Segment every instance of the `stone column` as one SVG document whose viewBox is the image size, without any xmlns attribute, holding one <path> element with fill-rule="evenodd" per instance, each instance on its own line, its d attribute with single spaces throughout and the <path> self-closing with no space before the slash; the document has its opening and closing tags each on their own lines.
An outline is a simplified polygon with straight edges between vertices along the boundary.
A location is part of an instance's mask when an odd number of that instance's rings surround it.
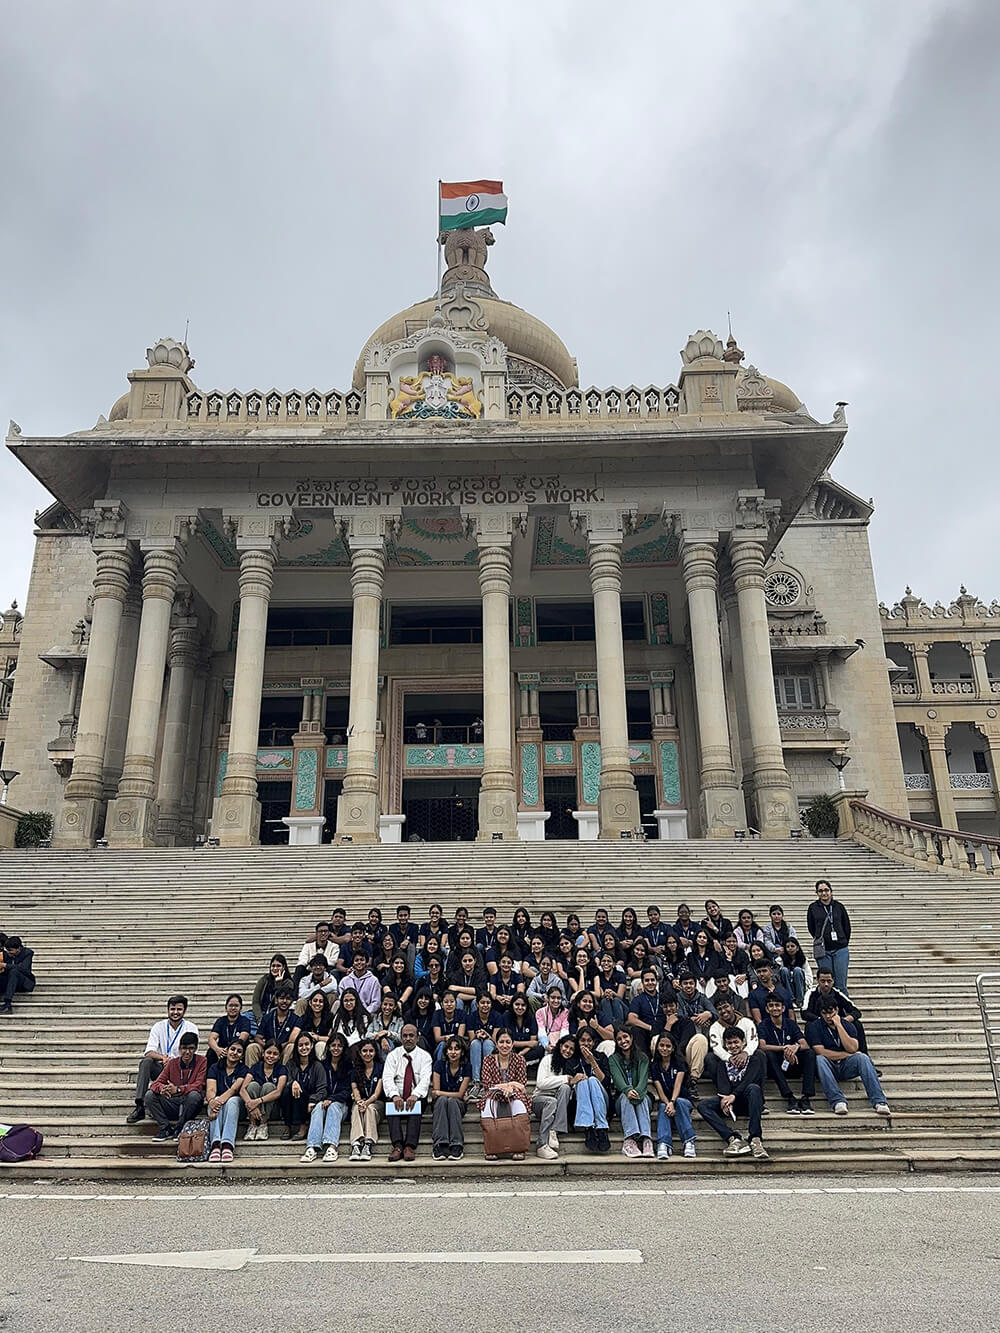
<svg viewBox="0 0 1000 1333">
<path fill-rule="evenodd" d="M 212 832 L 222 846 L 245 847 L 259 843 L 261 808 L 257 793 L 257 754 L 268 610 L 277 551 L 275 538 L 280 519 L 270 517 L 242 516 L 237 519 L 236 543 L 240 558 L 239 579 L 240 609 L 226 770 L 221 791 L 213 807 Z"/>
<path fill-rule="evenodd" d="M 688 605 L 700 751 L 700 822 L 703 836 L 716 839 L 732 837 L 733 831 L 746 826 L 743 798 L 738 788 L 732 758 L 725 693 L 718 606 L 717 533 L 684 533 L 682 548 L 683 571 Z"/>
<path fill-rule="evenodd" d="M 992 686 L 990 681 L 985 657 L 986 647 L 984 643 L 976 641 L 964 641 L 962 645 L 969 653 L 971 660 L 977 695 L 979 699 L 986 700 L 992 698 Z"/>
<path fill-rule="evenodd" d="M 210 654 L 204 640 L 199 645 L 195 668 L 187 728 L 187 741 L 182 784 L 179 824 L 175 845 L 190 845 L 194 842 L 195 826 L 195 809 L 198 785 L 203 723 L 205 716 Z"/>
<path fill-rule="evenodd" d="M 132 566 L 131 547 L 124 537 L 125 507 L 120 505 L 107 521 L 123 535 L 93 538 L 98 567 L 95 574 L 91 633 L 83 682 L 72 771 L 66 785 L 64 801 L 58 816 L 53 845 L 65 848 L 84 848 L 92 846 L 104 803 L 103 769 L 116 661 L 124 603 L 128 593 Z"/>
<path fill-rule="evenodd" d="M 734 530 L 730 542 L 730 556 L 737 599 L 742 662 L 752 755 L 753 794 L 757 827 L 764 839 L 781 839 L 789 837 L 793 806 L 791 787 L 784 761 L 775 695 L 764 585 L 764 546 L 767 528 Z"/>
<path fill-rule="evenodd" d="M 140 543 L 143 561 L 142 593 L 143 597 L 124 764 L 116 799 L 109 803 L 105 832 L 110 846 L 129 850 L 157 846 L 157 819 L 155 771 L 158 732 L 173 605 L 184 546 L 178 535 L 148 537 Z M 187 520 L 170 523 L 175 532 Z"/>
<path fill-rule="evenodd" d="M 178 599 L 178 616 L 171 631 L 168 653 L 169 674 L 157 800 L 159 809 L 157 835 L 161 845 L 174 846 L 181 842 L 181 812 L 184 796 L 184 782 L 195 673 L 199 656 L 200 640 L 197 616 L 186 614 L 190 609 L 190 597 L 185 595 Z"/>
<path fill-rule="evenodd" d="M 621 612 L 621 583 L 623 524 L 625 516 L 622 511 L 584 511 L 580 516 L 587 531 L 589 572 L 594 606 L 598 703 L 600 722 L 601 760 L 598 803 L 599 835 L 601 839 L 619 840 L 622 832 L 632 833 L 641 823 L 638 794 L 630 767 Z"/>
<path fill-rule="evenodd" d="M 939 722 L 935 724 L 915 724 L 917 730 L 925 736 L 940 827 L 950 830 L 957 829 L 957 820 L 953 794 L 950 782 L 950 773 L 947 757 L 947 734 L 949 729 L 948 725 Z"/>
<path fill-rule="evenodd" d="M 517 797 L 513 768 L 511 729 L 509 603 L 512 578 L 512 548 L 513 529 L 523 516 L 502 511 L 470 514 L 477 539 L 483 627 L 483 695 L 484 763 L 479 796 L 478 841 L 490 841 L 496 833 L 505 840 L 518 840 Z"/>
<path fill-rule="evenodd" d="M 293 791 L 290 812 L 282 821 L 289 828 L 289 845 L 321 844 L 324 824 L 323 809 L 323 784 L 325 741 L 322 718 L 325 680 L 322 676 L 299 678 L 303 693 L 303 709 L 299 728 L 292 738 L 293 754 Z"/>
<path fill-rule="evenodd" d="M 123 769 L 132 687 L 134 675 L 142 601 L 141 576 L 133 566 L 133 575 L 122 613 L 104 756 L 104 801 L 114 800 Z"/>
<path fill-rule="evenodd" d="M 910 642 L 905 645 L 910 651 L 913 658 L 919 696 L 925 699 L 930 699 L 932 695 L 932 686 L 929 671 L 928 661 L 929 647 L 926 643 Z"/>
<path fill-rule="evenodd" d="M 350 551 L 353 615 L 347 760 L 342 791 L 338 799 L 336 841 L 370 844 L 380 842 L 379 825 L 380 808 L 377 771 L 377 740 L 379 623 L 385 571 L 385 534 L 397 515 L 385 511 L 361 516 L 351 513 L 344 519 L 347 544 Z"/>
</svg>

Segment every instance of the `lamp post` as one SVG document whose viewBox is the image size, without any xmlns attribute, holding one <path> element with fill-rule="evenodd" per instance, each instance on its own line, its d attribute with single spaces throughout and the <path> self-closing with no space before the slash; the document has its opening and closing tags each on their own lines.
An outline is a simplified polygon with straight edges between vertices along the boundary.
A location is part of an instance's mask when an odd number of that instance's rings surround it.
<svg viewBox="0 0 1000 1333">
<path fill-rule="evenodd" d="M 19 771 L 10 769 L 0 770 L 0 780 L 3 784 L 3 789 L 0 793 L 0 805 L 7 805 L 8 786 L 19 776 Z"/>
<path fill-rule="evenodd" d="M 829 762 L 837 769 L 839 781 L 839 787 L 841 791 L 846 791 L 846 784 L 844 776 L 844 770 L 851 761 L 851 757 L 845 751 L 839 751 L 835 753 L 827 756 Z"/>
</svg>

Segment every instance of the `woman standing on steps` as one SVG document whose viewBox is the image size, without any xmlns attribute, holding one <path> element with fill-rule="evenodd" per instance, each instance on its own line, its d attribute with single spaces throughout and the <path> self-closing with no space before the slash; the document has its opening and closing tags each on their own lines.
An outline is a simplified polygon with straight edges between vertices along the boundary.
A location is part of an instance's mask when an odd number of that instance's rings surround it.
<svg viewBox="0 0 1000 1333">
<path fill-rule="evenodd" d="M 378 1140 L 378 1121 L 381 1107 L 382 1091 L 382 1063 L 379 1059 L 376 1043 L 369 1038 L 364 1038 L 355 1049 L 352 1083 L 351 1134 L 352 1146 L 350 1162 L 366 1162 L 371 1160 L 373 1150 Z"/>
<path fill-rule="evenodd" d="M 208 1117 L 211 1123 L 211 1149 L 208 1160 L 212 1164 L 232 1162 L 241 1106 L 240 1094 L 248 1072 L 243 1060 L 244 1049 L 241 1041 L 233 1040 L 226 1049 L 224 1061 L 217 1062 L 209 1072 L 206 1085 L 206 1101 Z"/>
<path fill-rule="evenodd" d="M 281 1062 L 281 1048 L 276 1040 L 266 1042 L 260 1062 L 253 1065 L 241 1090 L 241 1096 L 246 1106 L 249 1123 L 244 1137 L 246 1141 L 264 1141 L 268 1139 L 268 1127 L 271 1115 L 282 1098 L 287 1081 L 287 1069 Z"/>
</svg>

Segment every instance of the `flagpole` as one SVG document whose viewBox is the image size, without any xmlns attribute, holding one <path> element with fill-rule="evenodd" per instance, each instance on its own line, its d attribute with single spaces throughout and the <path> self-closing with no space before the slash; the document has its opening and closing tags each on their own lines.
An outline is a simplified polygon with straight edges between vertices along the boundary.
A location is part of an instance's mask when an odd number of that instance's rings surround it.
<svg viewBox="0 0 1000 1333">
<path fill-rule="evenodd" d="M 441 215 L 440 207 L 441 199 L 441 181 L 439 177 L 437 196 L 436 235 L 436 242 L 438 253 L 438 260 L 437 267 L 438 271 L 437 294 L 437 309 L 441 304 L 443 247 L 441 243 L 441 233 L 440 229 Z"/>
</svg>

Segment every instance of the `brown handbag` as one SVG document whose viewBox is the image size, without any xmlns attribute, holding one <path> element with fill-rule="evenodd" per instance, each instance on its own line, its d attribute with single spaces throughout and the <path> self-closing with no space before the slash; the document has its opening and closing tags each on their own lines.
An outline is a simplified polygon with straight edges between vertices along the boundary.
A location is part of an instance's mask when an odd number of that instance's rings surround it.
<svg viewBox="0 0 1000 1333">
<path fill-rule="evenodd" d="M 531 1137 L 530 1117 L 526 1112 L 512 1113 L 510 1103 L 494 1094 L 488 1098 L 488 1105 L 492 1106 L 493 1116 L 481 1118 L 484 1150 L 485 1155 L 500 1157 L 526 1153 L 530 1147 Z"/>
</svg>

